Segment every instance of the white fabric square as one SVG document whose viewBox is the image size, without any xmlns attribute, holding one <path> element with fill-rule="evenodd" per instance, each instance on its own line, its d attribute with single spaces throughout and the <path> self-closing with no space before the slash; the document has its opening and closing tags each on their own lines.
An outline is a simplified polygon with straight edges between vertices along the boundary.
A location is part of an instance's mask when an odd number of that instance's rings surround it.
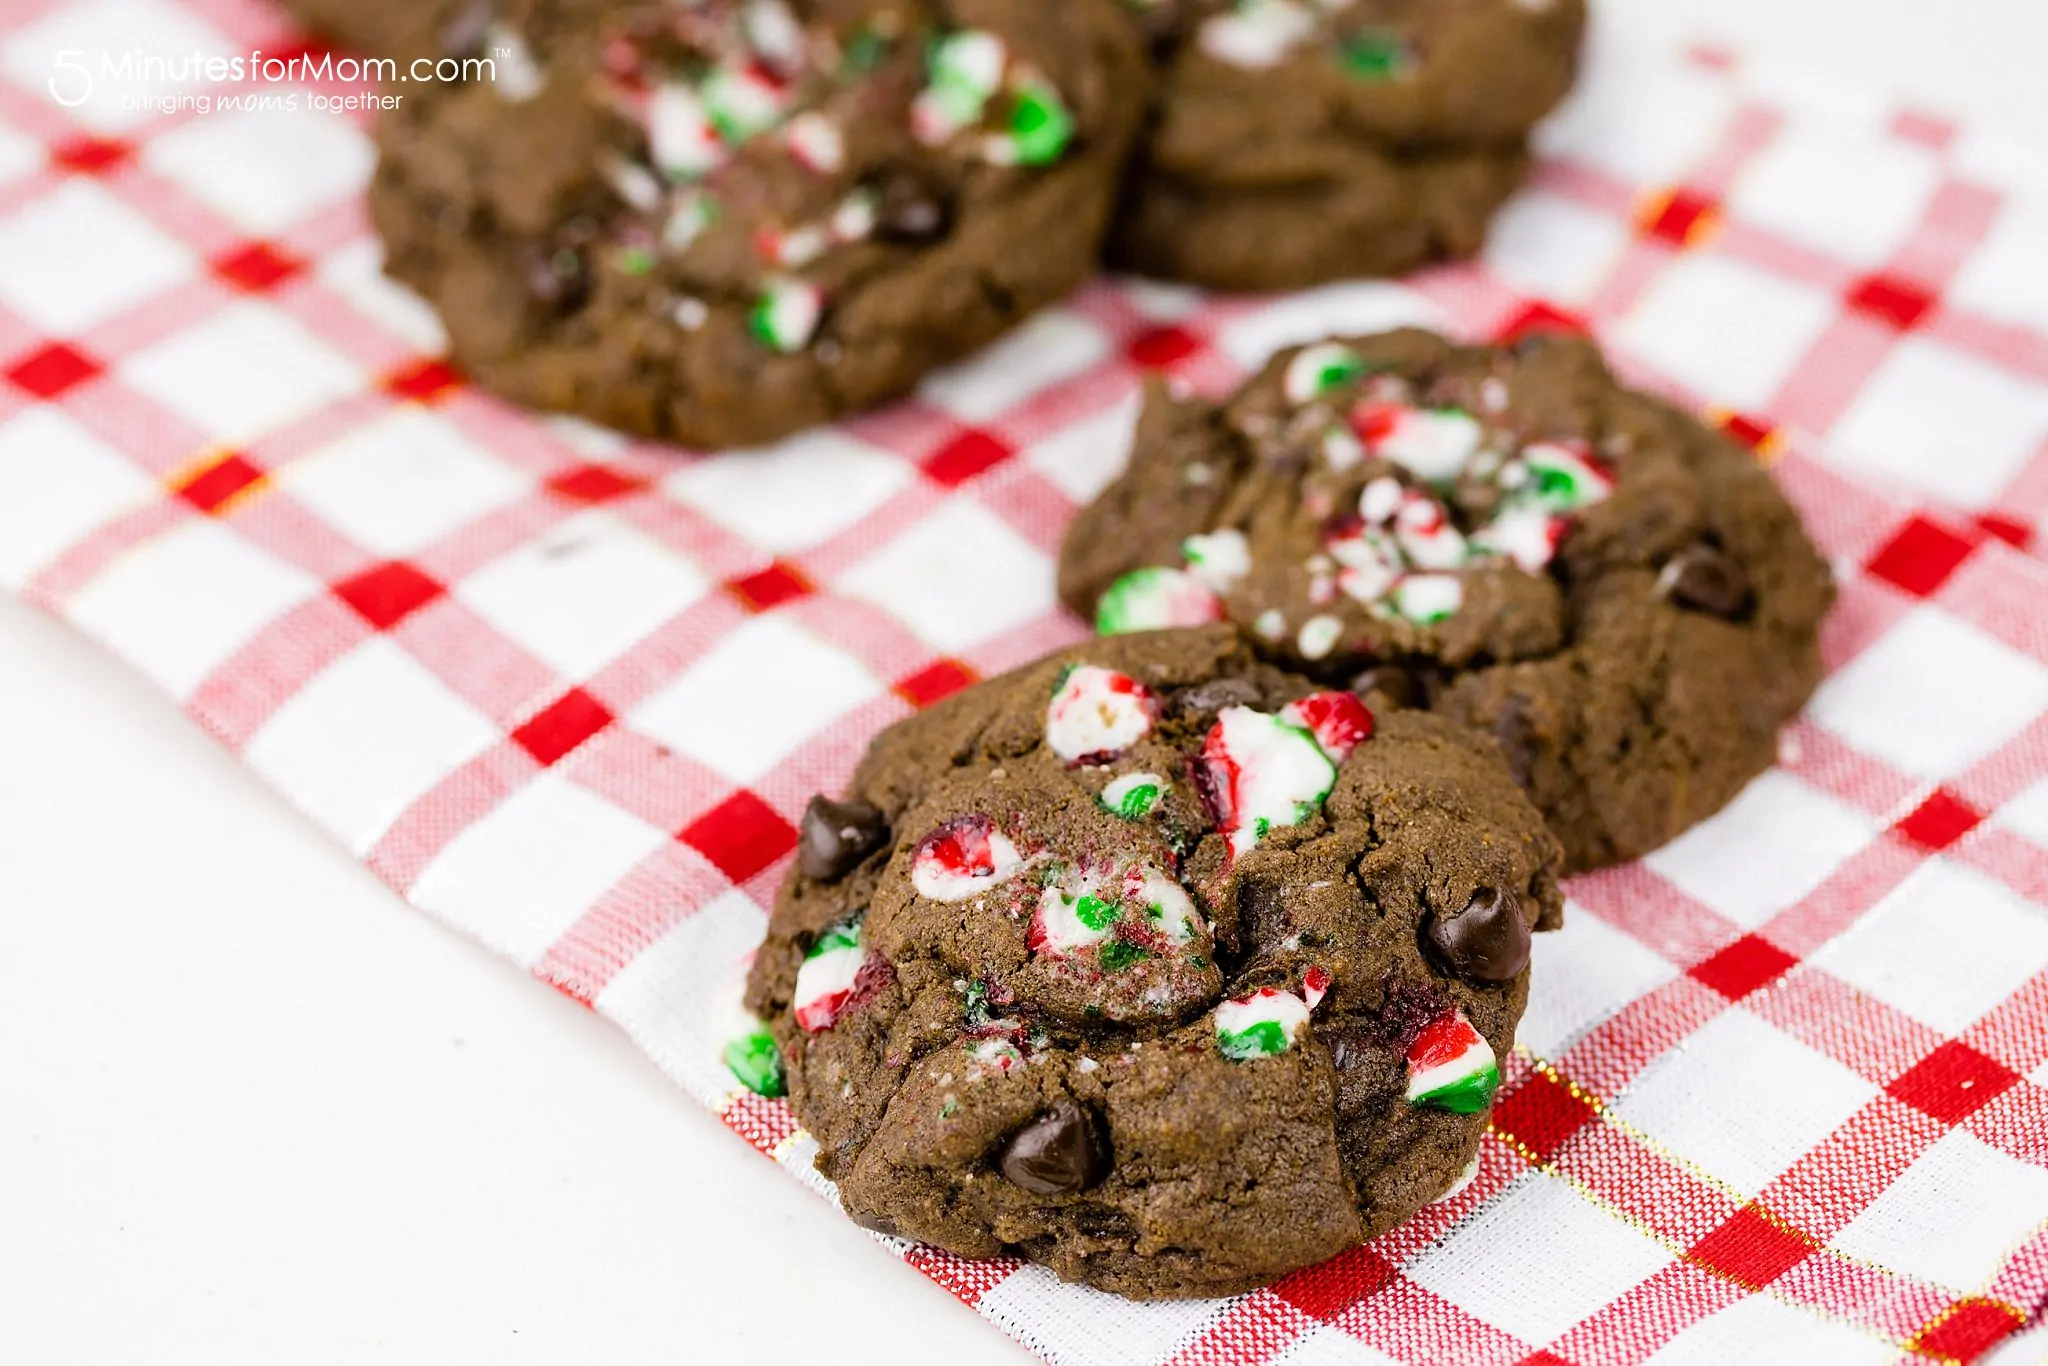
<svg viewBox="0 0 2048 1366">
<path fill-rule="evenodd" d="M 1033 1351 L 1051 1361 L 1162 1362 L 1219 1316 L 1226 1300 L 1132 1301 L 1076 1284 L 1062 1283 L 1049 1269 L 1033 1263 L 1013 1273 L 983 1295 L 975 1306 L 981 1314 L 1012 1329 Z"/>
<path fill-rule="evenodd" d="M 46 159 L 43 145 L 9 127 L 0 127 L 0 184 L 10 183 L 40 168 Z"/>
<path fill-rule="evenodd" d="M 1995 813 L 1994 822 L 2048 849 L 2048 779 L 2043 779 L 2009 800 Z"/>
<path fill-rule="evenodd" d="M 532 780 L 451 840 L 420 874 L 406 894 L 415 904 L 473 933 L 483 944 L 529 967 L 605 893 L 671 837 L 552 770 Z"/>
<path fill-rule="evenodd" d="M 1067 425 L 1031 445 L 1023 454 L 1023 459 L 1076 503 L 1087 503 L 1124 469 L 1131 448 L 1133 428 L 1142 400 L 1134 393 L 1095 416 Z"/>
<path fill-rule="evenodd" d="M 1580 82 L 1570 98 L 1536 131 L 1535 144 L 1540 151 L 1585 162 L 1637 184 L 1660 185 L 1680 181 L 1722 136 L 1734 112 L 1734 97 L 1727 80 L 1671 60 L 1669 50 L 1651 45 L 1617 25 L 1604 22 L 1596 10 Z"/>
<path fill-rule="evenodd" d="M 1565 1181 L 1533 1172 L 1516 1178 L 1504 1191 L 1469 1216 L 1450 1237 L 1423 1252 L 1405 1270 L 1409 1277 L 1478 1317 L 1530 1343 L 1544 1344 L 1676 1260 L 1646 1235 L 1599 1208 Z"/>
<path fill-rule="evenodd" d="M 1645 1068 L 1613 1106 L 1619 1117 L 1750 1197 L 1758 1193 L 1879 1094 L 1876 1087 L 1827 1056 L 1795 1040 L 1738 1006 L 1723 1012 Z"/>
<path fill-rule="evenodd" d="M 267 554 L 211 519 L 194 518 L 126 552 L 71 598 L 68 611 L 73 622 L 102 641 L 181 700 L 277 616 L 321 590 L 318 579 Z"/>
<path fill-rule="evenodd" d="M 446 776 L 500 740 L 500 730 L 392 640 L 380 635 L 372 638 L 318 675 L 280 708 L 246 745 L 243 758 L 302 810 L 359 856 L 367 852 L 396 818 Z"/>
<path fill-rule="evenodd" d="M 1616 340 L 1687 387 L 1731 407 L 1751 409 L 1766 406 L 1796 364 L 1838 314 L 1838 304 L 1827 294 L 1720 256 L 1691 252 L 1674 263 L 1616 328 Z"/>
<path fill-rule="evenodd" d="M 2048 438 L 2048 389 L 1922 337 L 1902 340 L 1833 429 L 1825 452 L 1853 472 L 1890 477 L 1965 505 L 1982 507 L 1993 500 Z"/>
<path fill-rule="evenodd" d="M 743 892 L 731 890 L 685 916 L 611 979 L 594 1003 L 598 1012 L 614 1020 L 651 1054 L 661 1069 L 706 1104 L 715 1103 L 737 1084 L 718 1057 L 732 1023 L 724 1017 L 737 1003 L 746 969 L 767 925 L 763 910 Z"/>
<path fill-rule="evenodd" d="M 1247 372 L 1258 368 L 1280 349 L 1343 334 L 1361 335 L 1408 326 L 1445 328 L 1444 313 L 1424 296 L 1404 286 L 1385 281 L 1361 281 L 1332 284 L 1284 296 L 1222 326 L 1217 337 L 1218 347 Z"/>
<path fill-rule="evenodd" d="M 228 306 L 204 322 L 177 331 L 120 363 L 128 383 L 224 444 L 252 439 L 363 387 L 365 377 L 355 364 L 319 340 L 294 319 L 253 300 Z"/>
<path fill-rule="evenodd" d="M 882 691 L 881 683 L 855 658 L 823 642 L 781 615 L 766 615 L 745 622 L 634 711 L 629 722 L 640 731 L 702 761 L 739 783 L 747 784 L 767 773 L 821 728 Z"/>
<path fill-rule="evenodd" d="M 1050 558 L 1022 539 L 1004 523 L 967 497 L 956 497 L 843 574 L 836 585 L 841 592 L 869 601 L 896 616 L 926 642 L 951 653 L 975 645 L 1051 609 L 1054 604 Z"/>
<path fill-rule="evenodd" d="M 0 502 L 0 582 L 19 588 L 34 572 L 111 518 L 156 497 L 161 490 L 132 464 L 59 409 L 37 405 L 0 426 L 0 482 L 9 492 Z"/>
<path fill-rule="evenodd" d="M 1612 214 L 1599 212 L 1555 195 L 1532 189 L 1511 200 L 1492 223 L 1484 256 L 1489 268 L 1525 292 L 1568 304 L 1584 304 L 1612 271 L 1633 238 L 1626 221 Z"/>
<path fill-rule="evenodd" d="M 45 331 L 73 337 L 107 318 L 150 299 L 194 274 L 198 261 L 187 249 L 91 179 L 73 178 L 0 221 L 0 299 Z"/>
<path fill-rule="evenodd" d="M 276 477 L 294 496 L 357 543 L 388 558 L 401 557 L 426 546 L 522 496 L 532 488 L 532 480 L 469 441 L 456 427 L 429 410 L 404 405 L 358 427 L 279 471 Z"/>
<path fill-rule="evenodd" d="M 1876 268 L 1895 254 L 1917 226 L 1940 180 L 1941 169 L 1935 152 L 1874 129 L 1864 132 L 1812 122 L 1788 125 L 1745 168 L 1727 200 L 1732 215 L 1848 262 Z"/>
<path fill-rule="evenodd" d="M 41 18 L 10 33 L 0 48 L 0 66 L 7 78 L 39 100 L 62 100 L 67 114 L 98 134 L 122 133 L 162 117 L 162 100 L 180 92 L 215 95 L 223 88 L 210 83 L 185 59 L 194 53 L 202 60 L 233 55 L 231 44 L 187 9 L 151 0 L 88 0 L 79 4 L 54 6 Z"/>
<path fill-rule="evenodd" d="M 274 92 L 299 94 L 299 109 L 220 112 L 187 123 L 150 143 L 143 155 L 151 167 L 252 234 L 271 235 L 297 224 L 316 211 L 362 192 L 375 161 L 372 143 L 342 115 L 306 108 L 305 91 L 279 85 Z"/>
<path fill-rule="evenodd" d="M 382 245 L 373 237 L 364 237 L 348 246 L 319 256 L 314 271 L 324 283 L 365 317 L 407 342 L 424 355 L 439 355 L 447 348 L 446 335 L 435 312 L 416 294 L 384 275 Z"/>
<path fill-rule="evenodd" d="M 1948 1035 L 1958 1035 L 2048 963 L 2048 914 L 1982 873 L 1937 857 L 1922 864 L 1858 922 L 1812 957 L 1812 963 Z"/>
<path fill-rule="evenodd" d="M 1809 708 L 1809 716 L 1853 745 L 1919 777 L 1940 778 L 1962 771 L 1998 747 L 2048 707 L 2048 668 L 1935 607 L 1923 604 L 1821 686 Z"/>
<path fill-rule="evenodd" d="M 1553 1059 L 1595 1025 L 1612 1015 L 1619 1007 L 1671 981 L 1678 972 L 1666 959 L 1576 904 L 1566 904 L 1564 929 L 1534 936 L 1529 1002 L 1516 1037 L 1539 1057 Z"/>
<path fill-rule="evenodd" d="M 1649 1358 L 1644 1366 L 1797 1366 L 1884 1366 L 1899 1359 L 1898 1347 L 1803 1306 L 1796 1306 L 1764 1294 L 1751 1294 L 1684 1330 Z"/>
<path fill-rule="evenodd" d="M 1878 824 L 1863 813 L 1781 771 L 1771 770 L 1757 778 L 1726 808 L 1644 859 L 1647 864 L 1687 893 L 1746 928 L 1754 928 L 1800 900 L 1877 835 Z"/>
<path fill-rule="evenodd" d="M 1320 1324 L 1310 1324 L 1305 1331 L 1271 1360 L 1270 1366 L 1404 1366 L 1397 1359 L 1335 1328 Z"/>
<path fill-rule="evenodd" d="M 837 430 L 819 427 L 764 449 L 735 451 L 696 461 L 663 481 L 663 491 L 773 554 L 793 553 L 814 547 L 858 522 L 893 497 L 917 476 L 908 463 Z"/>
<path fill-rule="evenodd" d="M 454 586 L 455 597 L 566 677 L 585 678 L 701 597 L 711 586 L 698 569 L 660 542 L 602 510 L 595 508 L 570 518 L 477 571 Z"/>
<path fill-rule="evenodd" d="M 2013 1160 L 1958 1128 L 1940 1138 L 1833 1239 L 1832 1245 L 1846 1254 L 1867 1259 L 1960 1293 L 1977 1293 L 2015 1247 L 2048 1217 L 2048 1171 Z"/>
<path fill-rule="evenodd" d="M 2048 315 L 2048 205 L 2032 200 L 2008 201 L 1994 222 L 1987 236 L 1969 257 L 1946 291 L 1946 300 L 1954 306 L 2027 327 L 2038 328 Z"/>
<path fill-rule="evenodd" d="M 930 374 L 919 386 L 922 396 L 964 421 L 977 423 L 995 420 L 1041 392 L 1098 366 L 1110 353 L 1101 329 L 1083 316 L 1061 307 L 1037 314 L 1019 328 L 965 362 Z"/>
</svg>

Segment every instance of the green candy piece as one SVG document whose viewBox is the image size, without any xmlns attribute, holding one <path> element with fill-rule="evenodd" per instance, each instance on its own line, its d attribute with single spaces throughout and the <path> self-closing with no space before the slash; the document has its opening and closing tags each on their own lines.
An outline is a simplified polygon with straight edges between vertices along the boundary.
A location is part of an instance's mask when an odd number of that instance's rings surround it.
<svg viewBox="0 0 2048 1366">
<path fill-rule="evenodd" d="M 1058 160 L 1070 144 L 1074 134 L 1074 121 L 1057 92 L 1045 84 L 1033 81 L 1017 90 L 1010 118 L 1010 131 L 1020 165 L 1043 166 Z"/>
<path fill-rule="evenodd" d="M 1363 81 L 1375 82 L 1395 79 L 1406 69 L 1408 62 L 1407 48 L 1399 36 L 1386 30 L 1368 29 L 1351 36 L 1342 43 L 1339 50 L 1340 63 L 1348 74 Z"/>
<path fill-rule="evenodd" d="M 1121 818 L 1128 820 L 1136 820 L 1148 815 L 1157 805 L 1161 796 L 1160 788 L 1154 784 L 1142 783 L 1133 786 L 1121 794 L 1120 799 L 1110 809 Z"/>
<path fill-rule="evenodd" d="M 1225 1057 L 1234 1061 L 1241 1061 L 1273 1055 L 1286 1050 L 1290 1044 L 1280 1022 L 1268 1020 L 1259 1022 L 1239 1031 L 1219 1035 L 1218 1046 Z"/>
<path fill-rule="evenodd" d="M 1104 931 L 1118 918 L 1117 907 L 1093 895 L 1083 894 L 1074 904 L 1075 918 L 1092 931 Z"/>
<path fill-rule="evenodd" d="M 1104 968 L 1114 971 L 1130 966 L 1150 956 L 1147 950 L 1141 946 L 1122 939 L 1112 939 L 1103 944 L 1099 954 L 1100 962 Z"/>
<path fill-rule="evenodd" d="M 641 247 L 627 247 L 620 251 L 617 258 L 620 268 L 628 274 L 641 275 L 649 273 L 654 268 L 654 258 L 652 253 Z"/>
<path fill-rule="evenodd" d="M 1457 1082 L 1417 1098 L 1415 1104 L 1459 1114 L 1479 1113 L 1487 1109 L 1499 1084 L 1500 1076 L 1497 1068 L 1490 1067 Z"/>
<path fill-rule="evenodd" d="M 779 1098 L 787 1094 L 783 1064 L 777 1045 L 770 1034 L 763 1030 L 733 1039 L 726 1044 L 722 1054 L 723 1062 L 740 1083 L 756 1094 L 769 1098 Z"/>
</svg>

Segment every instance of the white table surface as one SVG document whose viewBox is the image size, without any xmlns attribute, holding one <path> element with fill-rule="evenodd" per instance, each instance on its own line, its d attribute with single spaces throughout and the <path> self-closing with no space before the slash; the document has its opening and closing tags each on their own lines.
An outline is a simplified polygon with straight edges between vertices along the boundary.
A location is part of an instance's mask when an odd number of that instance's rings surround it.
<svg viewBox="0 0 2048 1366">
<path fill-rule="evenodd" d="M 292 813 L 138 678 L 51 622 L 0 596 L 0 1358 L 17 1363 L 654 1363 L 828 1361 L 836 1365 L 1027 1361 L 999 1332 L 884 1252 L 695 1107 L 609 1026 L 412 910 Z M 1940 109 L 1990 118 L 2048 145 L 2048 6 L 2025 0 L 1595 0 L 1664 16 L 1689 31 L 1820 63 Z"/>
</svg>

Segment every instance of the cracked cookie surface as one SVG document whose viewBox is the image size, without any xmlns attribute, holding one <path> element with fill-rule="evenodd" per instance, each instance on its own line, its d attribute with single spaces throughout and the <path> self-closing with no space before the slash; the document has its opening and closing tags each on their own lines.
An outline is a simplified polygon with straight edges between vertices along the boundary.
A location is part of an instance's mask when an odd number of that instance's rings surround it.
<svg viewBox="0 0 2048 1366">
<path fill-rule="evenodd" d="M 379 129 L 380 160 L 370 199 L 392 274 L 422 292 L 439 310 L 458 360 L 486 386 L 520 401 L 703 448 L 755 444 L 885 401 L 1003 332 L 1091 275 L 1147 83 L 1139 42 L 1112 0 L 711 0 L 683 7 L 515 0 L 460 39 L 497 61 L 496 80 L 415 88 Z"/>
<path fill-rule="evenodd" d="M 1747 450 L 1665 403 L 1616 383 L 1588 341 L 1539 335 L 1511 348 L 1461 347 L 1425 332 L 1407 331 L 1287 349 L 1223 403 L 1154 394 L 1140 420 L 1128 468 L 1071 525 L 1060 560 L 1061 598 L 1109 632 L 1231 618 L 1275 661 L 1378 697 L 1377 706 L 1416 705 L 1490 733 L 1563 842 L 1575 869 L 1642 855 L 1718 809 L 1776 758 L 1776 737 L 1819 681 L 1818 627 L 1834 596 L 1831 577 L 1778 488 Z"/>
<path fill-rule="evenodd" d="M 1236 632 L 1215 627 L 1095 640 L 971 688 L 879 735 L 841 800 L 815 802 L 751 977 L 747 1003 L 772 1029 L 793 1107 L 820 1144 L 819 1164 L 858 1221 L 972 1257 L 1017 1252 L 1072 1278 L 1136 1298 L 1231 1293 L 1336 1254 L 1447 1194 L 1474 1161 L 1494 1087 L 1525 1002 L 1530 932 L 1559 918 L 1557 846 L 1487 741 L 1419 712 L 1376 719 L 1360 700 L 1256 661 Z"/>
</svg>

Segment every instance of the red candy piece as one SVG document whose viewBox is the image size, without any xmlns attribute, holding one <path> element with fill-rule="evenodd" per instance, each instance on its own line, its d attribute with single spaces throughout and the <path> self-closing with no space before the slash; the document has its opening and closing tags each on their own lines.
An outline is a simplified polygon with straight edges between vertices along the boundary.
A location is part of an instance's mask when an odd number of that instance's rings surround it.
<svg viewBox="0 0 2048 1366">
<path fill-rule="evenodd" d="M 1240 767 L 1228 750 L 1222 723 L 1218 720 L 1206 735 L 1201 754 L 1195 766 L 1196 785 L 1218 826 L 1225 831 L 1236 829 L 1237 787 L 1241 773 Z"/>
<path fill-rule="evenodd" d="M 936 828 L 921 842 L 915 854 L 916 862 L 936 865 L 941 870 L 960 877 L 984 878 L 994 876 L 997 861 L 989 838 L 994 829 L 993 822 L 985 815 L 971 814 L 955 818 Z"/>
<path fill-rule="evenodd" d="M 1342 763 L 1357 745 L 1370 737 L 1374 729 L 1374 717 L 1356 695 L 1348 692 L 1331 691 L 1314 694 L 1292 704 L 1292 709 L 1303 725 L 1312 731 L 1318 744 L 1333 761 Z"/>
<path fill-rule="evenodd" d="M 1452 1062 L 1481 1040 L 1475 1029 L 1460 1013 L 1452 1009 L 1437 1017 L 1425 1026 L 1410 1045 L 1405 1056 L 1411 1072 L 1420 1072 Z"/>
</svg>

